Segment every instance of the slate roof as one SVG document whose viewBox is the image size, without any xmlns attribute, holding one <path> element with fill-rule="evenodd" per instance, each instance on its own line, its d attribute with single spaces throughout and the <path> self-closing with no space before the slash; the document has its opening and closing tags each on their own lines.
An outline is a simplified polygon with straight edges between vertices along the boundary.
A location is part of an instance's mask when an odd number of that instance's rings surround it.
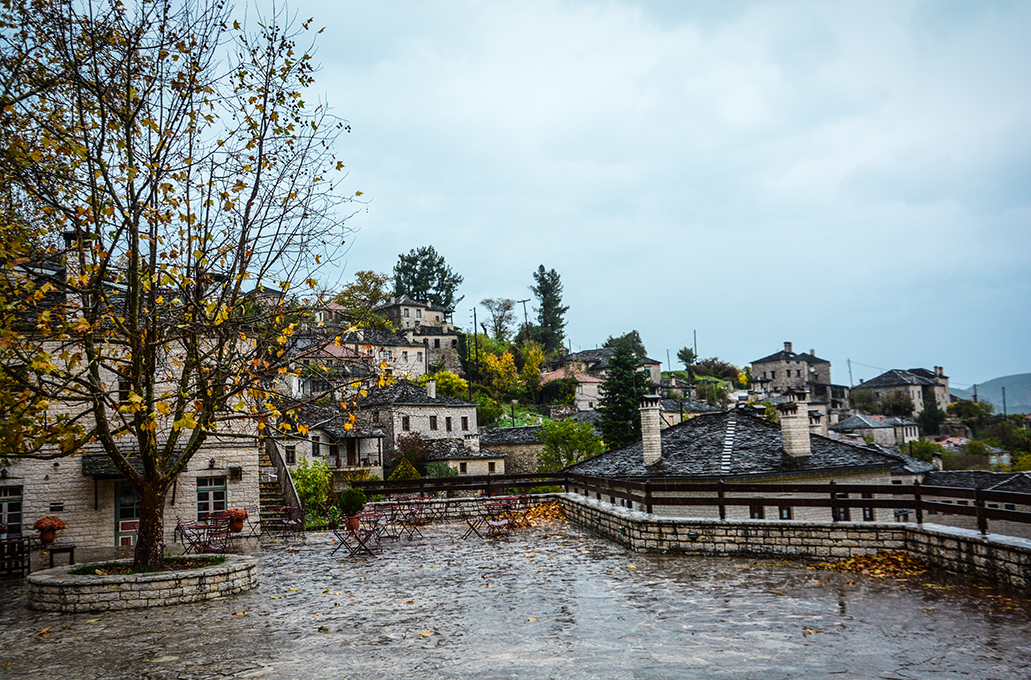
<svg viewBox="0 0 1031 680">
<path fill-rule="evenodd" d="M 661 399 L 659 403 L 661 411 L 666 413 L 683 411 L 690 413 L 703 413 L 720 411 L 721 409 L 702 401 L 690 399 L 681 400 L 673 399 Z"/>
<path fill-rule="evenodd" d="M 340 336 L 341 342 L 347 344 L 369 345 L 380 346 L 411 346 L 416 345 L 400 334 L 392 333 L 372 328 L 363 328 L 363 329 L 350 331 Z"/>
<path fill-rule="evenodd" d="M 372 391 L 358 402 L 358 408 L 365 409 L 376 406 L 397 405 L 439 405 L 472 406 L 476 405 L 457 398 L 438 394 L 435 398 L 430 398 L 425 388 L 406 381 L 399 381 L 389 386 Z"/>
<path fill-rule="evenodd" d="M 480 436 L 481 445 L 493 446 L 527 444 L 541 444 L 539 424 L 530 426 L 492 428 L 481 431 Z"/>
<path fill-rule="evenodd" d="M 574 353 L 568 354 L 550 363 L 553 365 L 562 365 L 577 361 L 582 362 L 588 365 L 589 370 L 606 370 L 612 357 L 615 355 L 615 349 L 611 348 L 599 348 L 584 350 Z M 647 357 L 637 357 L 641 365 L 661 365 L 661 362 Z"/>
<path fill-rule="evenodd" d="M 796 361 L 801 360 L 811 364 L 820 363 L 830 363 L 829 361 L 808 353 L 797 353 L 782 350 L 775 353 L 757 360 L 752 360 L 751 364 L 771 362 L 792 360 Z"/>
<path fill-rule="evenodd" d="M 902 418 L 895 417 L 875 416 L 861 414 L 857 414 L 835 424 L 829 428 L 836 431 L 847 431 L 865 429 L 885 429 L 903 426 L 917 426 L 916 422 Z"/>
<path fill-rule="evenodd" d="M 601 413 L 595 410 L 584 410 L 582 411 L 578 411 L 569 418 L 577 422 L 593 424 L 597 428 L 601 420 Z"/>
<path fill-rule="evenodd" d="M 914 369 L 910 370 L 892 369 L 870 380 L 864 382 L 857 386 L 856 389 L 867 388 L 884 388 L 915 385 L 924 386 L 931 386 L 940 384 L 933 374 L 925 369 Z"/>
<path fill-rule="evenodd" d="M 435 439 L 426 441 L 426 446 L 424 450 L 424 459 L 430 462 L 451 460 L 474 459 L 505 459 L 507 455 L 500 452 L 482 448 L 478 451 L 474 451 L 466 446 L 462 439 Z"/>
<path fill-rule="evenodd" d="M 664 378 L 659 381 L 662 389 L 686 389 L 692 387 L 691 383 L 681 380 L 678 378 Z"/>
<path fill-rule="evenodd" d="M 442 306 L 429 302 L 417 300 L 407 295 L 397 296 L 376 305 L 372 310 L 375 312 L 396 306 L 413 306 L 422 307 L 434 311 L 439 311 L 449 313 L 452 311 Z"/>
<path fill-rule="evenodd" d="M 791 474 L 818 473 L 894 467 L 897 461 L 872 447 L 837 441 L 817 435 L 811 435 L 811 456 L 793 460 L 783 453 L 780 426 L 736 409 L 731 411 L 700 415 L 684 423 L 667 428 L 661 432 L 662 460 L 655 465 L 647 467 L 643 464 L 642 446 L 640 440 L 624 448 L 603 454 L 570 467 L 569 471 L 589 475 L 618 478 L 687 478 L 707 480 Z M 733 435 L 728 434 L 728 426 L 733 421 Z"/>
<path fill-rule="evenodd" d="M 1024 493 L 1031 493 L 1031 474 L 1024 472 L 1014 473 L 971 470 L 957 470 L 953 471 L 935 471 L 924 475 L 922 485 L 945 487 L 1017 492 Z"/>
<path fill-rule="evenodd" d="M 379 428 L 356 425 L 349 430 L 343 425 L 347 420 L 347 415 L 338 408 L 327 406 L 306 405 L 299 408 L 294 421 L 312 429 L 318 429 L 325 432 L 336 440 L 355 438 L 359 439 L 380 438 L 385 437 L 385 433 Z"/>
<path fill-rule="evenodd" d="M 898 464 L 892 468 L 891 475 L 923 474 L 935 471 L 936 467 L 931 463 L 921 461 L 908 455 L 887 447 L 874 444 L 872 446 L 884 454 L 897 460 Z"/>
</svg>

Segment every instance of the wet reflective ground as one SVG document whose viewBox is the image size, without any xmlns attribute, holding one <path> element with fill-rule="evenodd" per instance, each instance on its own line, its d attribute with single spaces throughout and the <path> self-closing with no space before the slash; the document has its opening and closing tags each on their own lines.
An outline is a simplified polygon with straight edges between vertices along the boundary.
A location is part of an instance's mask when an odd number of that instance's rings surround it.
<svg viewBox="0 0 1031 680">
<path fill-rule="evenodd" d="M 330 556 L 331 534 L 311 534 L 306 545 L 287 550 L 279 543 L 253 548 L 262 554 L 259 589 L 224 601 L 133 612 L 72 615 L 28 611 L 21 581 L 0 584 L 0 678 L 399 678 L 777 678 L 1026 679 L 1031 677 L 1031 619 L 1027 600 L 966 582 L 925 576 L 903 581 L 807 570 L 802 563 L 736 558 L 663 557 L 635 554 L 563 524 L 522 531 L 506 541 L 460 540 L 464 524 L 428 527 L 422 540 L 386 543 L 383 556 L 362 561 Z"/>
</svg>

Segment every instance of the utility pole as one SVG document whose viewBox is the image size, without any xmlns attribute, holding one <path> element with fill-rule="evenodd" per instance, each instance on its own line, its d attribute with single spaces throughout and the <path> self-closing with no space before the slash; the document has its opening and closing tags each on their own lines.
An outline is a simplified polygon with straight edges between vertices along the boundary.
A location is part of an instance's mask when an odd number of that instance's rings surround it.
<svg viewBox="0 0 1031 680">
<path fill-rule="evenodd" d="M 973 401 L 975 404 L 978 403 L 977 387 L 976 383 L 973 387 Z"/>
<path fill-rule="evenodd" d="M 527 312 L 526 303 L 530 301 L 530 299 L 521 300 L 515 302 L 518 304 L 522 304 L 524 311 L 524 326 L 528 326 L 528 316 Z"/>
<path fill-rule="evenodd" d="M 1004 416 L 1008 416 L 1007 408 L 1006 393 L 1006 389 L 1004 386 L 1001 388 L 1002 392 L 1003 406 L 1004 412 Z"/>
<path fill-rule="evenodd" d="M 474 305 L 473 310 L 474 321 L 473 319 L 474 343 L 474 357 L 475 373 L 478 378 L 479 374 L 478 351 L 478 342 L 477 319 L 476 308 Z"/>
<path fill-rule="evenodd" d="M 695 356 L 697 360 L 698 355 L 697 342 L 697 332 L 695 329 L 693 332 L 693 342 L 694 348 L 693 346 Z"/>
<path fill-rule="evenodd" d="M 849 358 L 847 361 L 849 374 L 850 378 L 850 389 L 854 387 L 854 382 L 852 374 L 851 364 L 851 360 Z"/>
</svg>

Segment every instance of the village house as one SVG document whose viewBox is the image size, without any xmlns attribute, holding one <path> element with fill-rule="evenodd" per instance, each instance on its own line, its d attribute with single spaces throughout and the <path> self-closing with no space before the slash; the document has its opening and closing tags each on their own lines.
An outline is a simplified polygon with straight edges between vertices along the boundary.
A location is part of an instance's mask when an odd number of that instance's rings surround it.
<svg viewBox="0 0 1031 680">
<path fill-rule="evenodd" d="M 504 455 L 506 460 L 506 470 L 511 474 L 533 473 L 537 471 L 539 463 L 539 456 L 545 447 L 540 437 L 540 424 L 531 426 L 503 427 L 484 429 L 480 434 L 480 445 Z"/>
<path fill-rule="evenodd" d="M 756 400 L 772 400 L 792 389 L 806 389 L 811 396 L 810 403 L 811 407 L 818 407 L 827 425 L 849 416 L 849 387 L 832 383 L 830 362 L 815 355 L 815 350 L 811 349 L 808 353 L 794 353 L 792 342 L 785 342 L 783 350 L 751 362 L 750 397 Z"/>
<path fill-rule="evenodd" d="M 688 400 L 697 399 L 697 388 L 690 383 L 675 377 L 661 379 L 660 386 L 660 394 L 667 399 L 686 399 Z"/>
<path fill-rule="evenodd" d="M 377 314 L 389 320 L 409 342 L 415 345 L 422 345 L 425 356 L 425 371 L 447 370 L 458 375 L 464 374 L 458 356 L 458 332 L 451 321 L 452 311 L 433 304 L 415 300 L 408 296 L 392 297 L 372 309 Z"/>
<path fill-rule="evenodd" d="M 886 372 L 868 381 L 862 382 L 855 389 L 864 389 L 872 391 L 878 403 L 882 402 L 890 393 L 897 392 L 912 399 L 914 406 L 914 413 L 918 414 L 930 403 L 937 403 L 938 408 L 945 412 L 951 400 L 948 377 L 944 375 L 943 368 L 936 365 L 932 371 L 920 368 L 906 370 L 894 369 Z"/>
<path fill-rule="evenodd" d="M 702 413 L 709 413 L 723 410 L 705 402 L 692 399 L 665 399 L 660 399 L 660 425 L 662 429 L 679 424 Z"/>
<path fill-rule="evenodd" d="M 884 446 L 897 448 L 905 444 L 919 439 L 919 427 L 917 423 L 903 418 L 872 415 L 858 414 L 830 426 L 830 430 L 838 433 L 856 436 Z"/>
<path fill-rule="evenodd" d="M 333 474 L 333 485 L 335 489 L 343 488 L 347 479 L 376 477 L 383 478 L 383 447 L 384 431 L 377 427 L 349 423 L 349 414 L 334 404 L 323 405 L 305 404 L 296 407 L 294 415 L 286 420 L 292 427 L 276 433 L 277 445 L 287 467 L 292 470 L 305 461 L 324 463 Z"/>
<path fill-rule="evenodd" d="M 642 399 L 642 439 L 624 448 L 605 453 L 567 468 L 569 472 L 606 478 L 617 488 L 619 481 L 666 480 L 684 482 L 744 481 L 778 483 L 846 483 L 888 484 L 898 460 L 870 446 L 840 442 L 810 433 L 808 409 L 804 389 L 788 392 L 792 399 L 778 406 L 780 425 L 754 415 L 746 408 L 699 415 L 683 423 L 661 430 L 659 398 L 654 395 Z M 756 504 L 749 506 L 727 506 L 728 517 L 798 519 L 825 518 L 827 512 L 803 507 Z M 716 503 L 711 506 L 694 506 L 689 509 L 693 516 L 718 516 Z M 861 520 L 890 519 L 871 507 L 862 511 Z M 675 512 L 670 506 L 656 505 L 655 510 L 667 514 Z M 844 508 L 840 519 L 850 519 L 850 513 Z"/>
<path fill-rule="evenodd" d="M 437 394 L 435 383 L 431 380 L 425 388 L 403 380 L 373 391 L 358 401 L 358 423 L 363 427 L 383 430 L 383 465 L 390 470 L 396 462 L 396 447 L 399 436 L 417 432 L 423 440 L 450 439 L 459 438 L 467 442 L 467 448 L 479 450 L 476 405 L 458 398 Z"/>
<path fill-rule="evenodd" d="M 553 381 L 570 378 L 576 380 L 575 404 L 577 410 L 592 410 L 597 407 L 600 395 L 600 387 L 603 381 L 602 379 L 576 370 L 572 366 L 563 366 L 557 370 L 543 373 L 540 382 L 542 386 Z"/>
<path fill-rule="evenodd" d="M 427 464 L 444 464 L 454 469 L 459 476 L 472 475 L 507 474 L 506 455 L 502 452 L 479 447 L 479 439 L 474 437 L 467 439 L 435 439 L 428 442 L 424 450 L 423 459 Z"/>
<path fill-rule="evenodd" d="M 548 363 L 549 370 L 556 371 L 567 366 L 575 373 L 581 373 L 601 379 L 606 377 L 610 361 L 615 353 L 615 349 L 606 347 L 595 349 L 590 349 L 564 355 Z M 648 372 L 651 385 L 657 388 L 661 383 L 661 362 L 645 357 L 637 357 L 640 367 Z"/>
</svg>

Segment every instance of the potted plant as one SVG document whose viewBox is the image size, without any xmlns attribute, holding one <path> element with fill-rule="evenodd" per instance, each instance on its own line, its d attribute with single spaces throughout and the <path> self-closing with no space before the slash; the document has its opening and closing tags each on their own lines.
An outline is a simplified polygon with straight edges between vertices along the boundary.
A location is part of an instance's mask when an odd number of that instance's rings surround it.
<svg viewBox="0 0 1031 680">
<path fill-rule="evenodd" d="M 225 515 L 229 520 L 229 527 L 232 532 L 237 533 L 241 532 L 244 526 L 244 522 L 248 517 L 248 513 L 243 508 L 231 508 L 225 511 Z"/>
<path fill-rule="evenodd" d="M 333 506 L 328 509 L 328 521 L 330 529 L 333 530 L 337 529 L 340 525 L 341 521 L 344 517 L 339 507 Z"/>
<path fill-rule="evenodd" d="M 347 523 L 348 528 L 353 531 L 357 531 L 359 527 L 358 513 L 360 513 L 366 502 L 366 497 L 363 490 L 358 488 L 347 488 L 340 492 L 338 506 L 341 512 L 348 518 Z"/>
<path fill-rule="evenodd" d="M 56 531 L 67 528 L 61 518 L 54 516 L 44 516 L 34 523 L 33 528 L 40 531 L 39 539 L 42 544 L 47 546 L 53 543 L 56 538 Z"/>
</svg>

